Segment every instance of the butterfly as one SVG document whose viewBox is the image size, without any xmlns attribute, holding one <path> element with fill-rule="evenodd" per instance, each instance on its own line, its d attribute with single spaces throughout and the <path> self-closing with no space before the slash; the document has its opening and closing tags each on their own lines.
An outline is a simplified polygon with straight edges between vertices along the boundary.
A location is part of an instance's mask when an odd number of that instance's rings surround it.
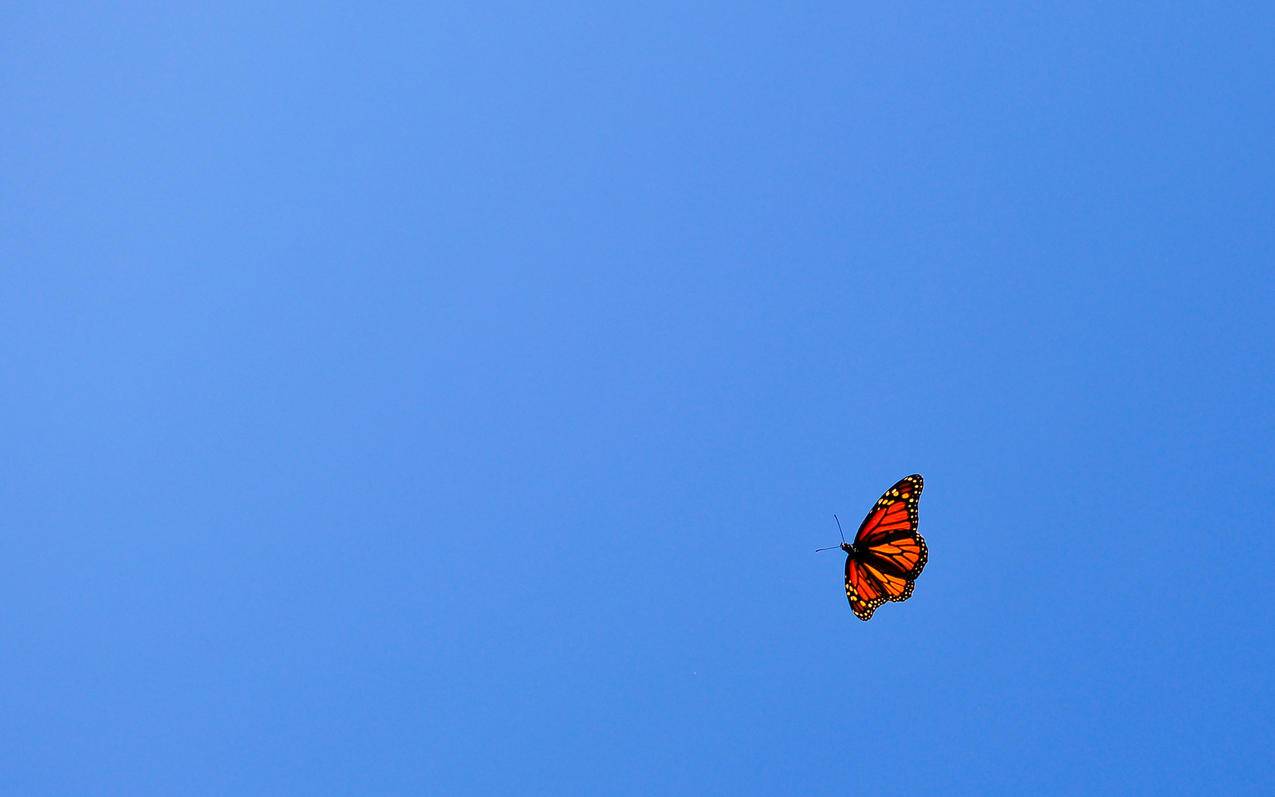
<svg viewBox="0 0 1275 797">
<path fill-rule="evenodd" d="M 845 568 L 845 591 L 853 613 L 863 621 L 869 620 L 877 608 L 887 601 L 905 601 L 912 595 L 915 582 L 929 559 L 925 540 L 917 533 L 919 500 L 923 487 L 923 477 L 916 473 L 900 480 L 879 498 L 861 524 L 852 543 L 843 542 L 839 547 L 847 553 Z"/>
</svg>

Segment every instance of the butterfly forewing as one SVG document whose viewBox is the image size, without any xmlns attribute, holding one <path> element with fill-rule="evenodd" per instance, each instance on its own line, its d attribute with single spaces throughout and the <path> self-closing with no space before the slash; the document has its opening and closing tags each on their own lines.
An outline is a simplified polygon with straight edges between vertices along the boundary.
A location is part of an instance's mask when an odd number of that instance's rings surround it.
<svg viewBox="0 0 1275 797">
<path fill-rule="evenodd" d="M 918 474 L 914 474 L 902 479 L 882 494 L 859 527 L 854 543 L 857 548 L 864 543 L 871 544 L 872 539 L 894 532 L 903 531 L 916 532 L 919 518 L 918 512 L 919 498 L 923 488 L 923 478 Z"/>
</svg>

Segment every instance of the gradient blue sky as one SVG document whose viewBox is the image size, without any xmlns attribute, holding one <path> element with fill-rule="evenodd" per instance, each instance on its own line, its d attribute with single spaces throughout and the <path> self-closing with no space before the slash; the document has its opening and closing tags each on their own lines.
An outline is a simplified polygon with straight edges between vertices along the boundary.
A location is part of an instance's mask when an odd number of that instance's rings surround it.
<svg viewBox="0 0 1275 797">
<path fill-rule="evenodd" d="M 10 795 L 1142 793 L 1268 792 L 1272 785 L 1273 335 L 1275 13 L 1265 4 L 903 4 L 646 4 L 623 11 L 584 3 L 236 6 L 10 4 L 0 17 L 0 366 L 0 791 Z M 932 556 L 912 600 L 855 621 L 841 584 L 833 512 L 854 525 L 882 489 L 914 470 L 928 478 L 920 519 Z"/>
</svg>

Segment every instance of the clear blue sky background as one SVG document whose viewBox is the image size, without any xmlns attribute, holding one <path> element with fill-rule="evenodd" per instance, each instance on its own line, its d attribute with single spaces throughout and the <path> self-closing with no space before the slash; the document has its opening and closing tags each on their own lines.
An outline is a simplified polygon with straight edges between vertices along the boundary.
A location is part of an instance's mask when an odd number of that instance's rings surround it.
<svg viewBox="0 0 1275 797">
<path fill-rule="evenodd" d="M 909 4 L 884 9 L 842 4 L 667 3 L 620 11 L 583 3 L 187 6 L 10 4 L 0 18 L 0 374 L 0 792 L 16 795 L 1110 793 L 1262 791 L 1272 771 L 1272 465 L 1275 13 L 1263 4 Z M 914 470 L 928 478 L 920 519 L 932 555 L 913 599 L 862 623 L 850 616 L 841 581 L 834 511 L 853 526 L 883 488 Z"/>
</svg>

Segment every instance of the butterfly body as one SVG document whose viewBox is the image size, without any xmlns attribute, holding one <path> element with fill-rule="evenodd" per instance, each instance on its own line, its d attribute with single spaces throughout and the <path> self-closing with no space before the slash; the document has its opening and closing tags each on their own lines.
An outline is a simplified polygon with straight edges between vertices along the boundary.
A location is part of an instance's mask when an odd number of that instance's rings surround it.
<svg viewBox="0 0 1275 797">
<path fill-rule="evenodd" d="M 915 582 L 928 560 L 928 547 L 917 531 L 919 523 L 919 499 L 924 479 L 917 473 L 901 480 L 883 494 L 866 516 L 852 542 L 843 542 L 840 547 L 847 553 L 845 569 L 845 590 L 852 612 L 863 621 L 868 620 L 879 606 L 888 601 L 905 602 L 913 593 Z"/>
</svg>

